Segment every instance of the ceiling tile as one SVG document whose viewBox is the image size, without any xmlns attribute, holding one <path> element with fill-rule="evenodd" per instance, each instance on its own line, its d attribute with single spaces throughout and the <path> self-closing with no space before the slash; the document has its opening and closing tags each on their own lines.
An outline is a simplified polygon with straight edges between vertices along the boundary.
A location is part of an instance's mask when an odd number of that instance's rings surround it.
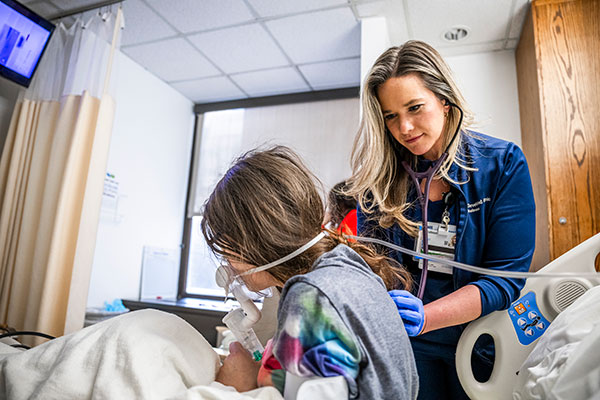
<svg viewBox="0 0 600 400">
<path fill-rule="evenodd" d="M 179 0 L 175 1 L 171 0 L 146 0 L 155 10 L 163 15 L 175 28 L 184 33 L 200 31 L 226 26 L 253 20 L 253 17 L 248 8 L 242 0 Z"/>
<path fill-rule="evenodd" d="M 304 65 L 300 66 L 299 69 L 309 82 L 313 88 L 318 90 L 357 86 L 360 86 L 360 58 L 343 60 Z"/>
<path fill-rule="evenodd" d="M 377 0 L 373 1 L 366 1 L 357 3 L 355 7 L 357 12 L 357 18 L 366 18 L 376 16 L 382 16 L 386 15 L 389 11 L 389 1 L 385 0 Z"/>
<path fill-rule="evenodd" d="M 530 0 L 516 0 L 515 8 L 513 12 L 511 24 L 509 34 L 509 38 L 519 38 L 520 36 L 525 19 L 530 8 Z"/>
<path fill-rule="evenodd" d="M 189 36 L 189 40 L 220 68 L 227 73 L 239 72 L 284 66 L 290 64 L 285 56 L 262 26 L 258 24 L 251 24 Z"/>
<path fill-rule="evenodd" d="M 173 83 L 172 86 L 188 98 L 196 103 L 204 103 L 230 100 L 235 99 L 246 98 L 247 96 L 236 87 L 230 80 L 225 77 L 213 77 L 204 79 Z"/>
<path fill-rule="evenodd" d="M 360 26 L 349 7 L 288 17 L 266 22 L 268 28 L 290 58 L 296 63 L 308 63 L 355 56 L 360 55 Z"/>
<path fill-rule="evenodd" d="M 310 90 L 310 88 L 295 69 L 290 66 L 285 68 L 281 68 L 262 71 L 251 72 L 233 75 L 231 77 L 243 90 L 251 96 L 262 96 L 291 93 Z"/>
<path fill-rule="evenodd" d="M 128 0 L 123 3 L 123 11 L 125 19 L 125 28 L 122 35 L 122 44 L 123 46 L 150 41 L 176 35 L 178 33 L 173 29 L 152 10 L 144 3 L 140 0 Z"/>
<path fill-rule="evenodd" d="M 83 7 L 97 4 L 100 2 L 97 0 L 52 0 L 51 2 L 62 10 L 72 10 Z"/>
<path fill-rule="evenodd" d="M 300 1 L 296 0 L 247 0 L 258 14 L 262 17 L 278 16 L 295 13 L 300 13 L 334 6 L 347 4 L 347 0 L 304 0 Z"/>
<path fill-rule="evenodd" d="M 46 1 L 42 1 L 40 2 L 26 4 L 27 7 L 44 18 L 48 18 L 59 13 L 60 9 L 52 4 Z"/>
<path fill-rule="evenodd" d="M 470 35 L 462 41 L 460 45 L 488 42 L 506 38 L 512 0 L 467 0 L 453 1 L 451 6 L 441 7 L 438 0 L 407 0 L 408 13 L 409 33 L 412 29 L 413 38 L 425 41 L 436 47 L 449 44 L 442 37 L 446 30 L 454 26 L 467 26 L 470 31 Z"/>
<path fill-rule="evenodd" d="M 191 45 L 183 38 L 176 39 L 168 39 L 163 41 L 123 48 L 123 52 L 127 54 L 134 60 L 165 81 L 173 81 L 205 77 L 221 73 L 213 66 Z"/>
</svg>

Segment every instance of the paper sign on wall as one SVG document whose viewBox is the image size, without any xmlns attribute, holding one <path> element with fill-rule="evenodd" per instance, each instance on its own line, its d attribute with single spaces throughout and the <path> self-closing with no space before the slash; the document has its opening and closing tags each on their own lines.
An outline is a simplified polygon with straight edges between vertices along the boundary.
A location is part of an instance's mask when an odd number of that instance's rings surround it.
<svg viewBox="0 0 600 400">
<path fill-rule="evenodd" d="M 177 295 L 180 255 L 181 251 L 178 249 L 170 249 L 147 246 L 144 246 L 143 250 L 142 265 L 142 270 L 140 288 L 140 300 L 149 299 L 175 299 Z"/>
<path fill-rule="evenodd" d="M 120 201 L 124 197 L 120 191 L 120 184 L 115 175 L 109 172 L 107 172 L 105 176 L 103 189 L 100 218 L 104 221 L 118 223 L 122 220 L 122 216 L 120 212 Z"/>
</svg>

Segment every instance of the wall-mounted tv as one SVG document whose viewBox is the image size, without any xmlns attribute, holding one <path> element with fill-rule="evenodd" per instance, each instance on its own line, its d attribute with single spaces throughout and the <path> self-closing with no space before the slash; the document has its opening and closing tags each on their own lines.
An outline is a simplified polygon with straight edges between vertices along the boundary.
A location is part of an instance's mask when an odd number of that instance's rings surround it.
<svg viewBox="0 0 600 400">
<path fill-rule="evenodd" d="M 28 88 L 42 55 L 46 48 L 55 26 L 16 1 L 10 0 L 0 0 L 0 75 Z"/>
</svg>

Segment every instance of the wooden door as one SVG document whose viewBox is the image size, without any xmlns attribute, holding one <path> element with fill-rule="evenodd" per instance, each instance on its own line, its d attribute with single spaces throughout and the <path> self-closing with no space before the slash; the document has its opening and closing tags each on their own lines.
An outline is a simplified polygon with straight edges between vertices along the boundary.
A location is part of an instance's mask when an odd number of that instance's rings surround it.
<svg viewBox="0 0 600 400">
<path fill-rule="evenodd" d="M 530 19 L 525 25 L 517 54 L 518 75 L 525 75 L 530 77 L 519 76 L 519 85 L 524 149 L 531 165 L 536 197 L 536 204 L 544 216 L 538 221 L 537 234 L 543 236 L 548 231 L 547 243 L 550 261 L 600 231 L 600 0 L 575 0 L 569 1 L 533 0 Z M 535 100 L 536 95 L 520 92 L 535 89 L 539 91 L 536 104 L 524 105 L 528 112 L 524 113 L 523 102 Z M 523 80 L 537 78 L 535 83 Z M 531 67 L 535 59 L 535 72 Z M 534 43 L 525 43 L 528 38 Z"/>
</svg>

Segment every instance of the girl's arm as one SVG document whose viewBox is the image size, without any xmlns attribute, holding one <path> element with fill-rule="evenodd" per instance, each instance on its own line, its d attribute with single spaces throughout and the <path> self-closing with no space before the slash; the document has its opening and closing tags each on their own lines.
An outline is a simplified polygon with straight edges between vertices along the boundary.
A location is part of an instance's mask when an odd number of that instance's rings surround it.
<svg viewBox="0 0 600 400">
<path fill-rule="evenodd" d="M 283 383 L 285 372 L 301 377 L 315 377 L 344 376 L 351 392 L 356 385 L 355 381 L 359 373 L 360 352 L 358 343 L 353 334 L 347 327 L 327 297 L 322 294 L 318 288 L 303 282 L 296 282 L 285 291 L 278 314 L 279 318 L 277 332 L 270 347 L 268 344 L 258 378 L 259 386 L 273 385 L 283 392 Z"/>
</svg>

